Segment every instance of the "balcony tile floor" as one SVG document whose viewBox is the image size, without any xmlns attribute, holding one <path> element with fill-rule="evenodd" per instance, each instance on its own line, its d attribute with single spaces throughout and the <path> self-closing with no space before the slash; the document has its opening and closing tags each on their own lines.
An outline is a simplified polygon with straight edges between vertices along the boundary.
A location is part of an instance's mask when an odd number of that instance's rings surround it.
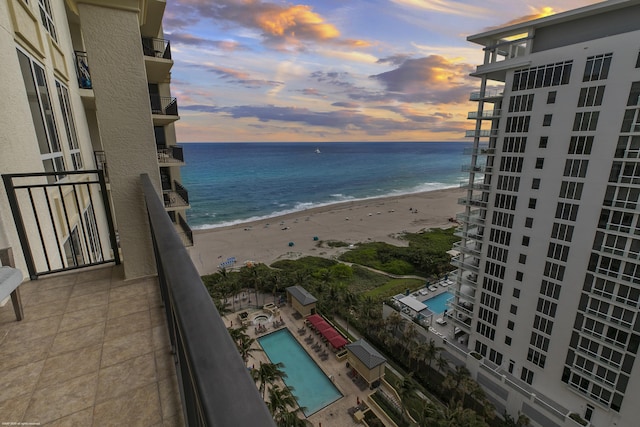
<svg viewBox="0 0 640 427">
<path fill-rule="evenodd" d="M 184 426 L 182 412 L 173 359 L 170 350 L 167 328 L 156 278 L 149 278 L 126 281 L 122 279 L 122 269 L 116 265 L 47 277 L 20 285 L 25 317 L 23 321 L 17 322 L 10 302 L 0 309 L 0 423 L 33 423 L 50 426 Z"/>
</svg>

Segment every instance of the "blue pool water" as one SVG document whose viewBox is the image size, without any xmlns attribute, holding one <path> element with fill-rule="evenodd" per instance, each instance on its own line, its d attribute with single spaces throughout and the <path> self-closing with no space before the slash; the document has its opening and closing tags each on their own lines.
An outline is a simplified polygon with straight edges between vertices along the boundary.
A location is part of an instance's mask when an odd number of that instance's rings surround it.
<svg viewBox="0 0 640 427">
<path fill-rule="evenodd" d="M 442 314 L 447 308 L 447 301 L 454 295 L 449 292 L 445 292 L 432 298 L 425 300 L 424 303 L 429 309 L 431 311 L 435 314 Z"/>
<path fill-rule="evenodd" d="M 303 412 L 307 417 L 332 403 L 343 396 L 300 344 L 296 340 L 287 329 L 282 329 L 257 339 L 272 363 L 283 363 L 287 377 L 284 381 L 288 387 L 293 387 L 293 392 L 299 405 L 306 408 Z"/>
</svg>

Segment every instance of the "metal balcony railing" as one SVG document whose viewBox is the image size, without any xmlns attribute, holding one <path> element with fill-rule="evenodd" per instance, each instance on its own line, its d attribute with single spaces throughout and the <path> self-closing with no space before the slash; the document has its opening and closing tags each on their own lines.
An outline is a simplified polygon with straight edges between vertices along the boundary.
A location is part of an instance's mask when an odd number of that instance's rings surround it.
<svg viewBox="0 0 640 427">
<path fill-rule="evenodd" d="M 465 131 L 465 137 L 497 137 L 498 135 L 498 129 L 486 129 L 484 130 L 469 130 Z"/>
<path fill-rule="evenodd" d="M 180 163 L 184 162 L 183 148 L 179 146 L 163 146 L 157 148 L 157 155 L 159 163 Z"/>
<path fill-rule="evenodd" d="M 178 108 L 177 99 L 173 97 L 165 97 L 155 94 L 150 94 L 150 98 L 152 114 L 178 116 Z"/>
<path fill-rule="evenodd" d="M 148 56 L 166 59 L 171 59 L 170 41 L 158 38 L 142 37 L 143 55 Z"/>
<path fill-rule="evenodd" d="M 185 187 L 178 182 L 174 180 L 174 186 L 175 190 L 171 190 L 171 189 L 163 191 L 164 205 L 168 208 L 185 207 L 189 206 L 189 197 L 188 192 Z"/>
<path fill-rule="evenodd" d="M 193 246 L 194 243 L 193 238 L 193 234 L 192 230 L 182 215 L 178 214 L 178 224 L 182 230 L 181 237 L 185 246 Z"/>
<path fill-rule="evenodd" d="M 83 51 L 75 51 L 75 65 L 79 88 L 84 89 L 92 89 L 91 75 L 90 75 L 88 62 L 87 53 Z"/>
<path fill-rule="evenodd" d="M 31 280 L 43 275 L 66 271 L 113 262 L 120 264 L 118 246 L 103 170 L 9 174 L 2 176 L 13 218 L 25 258 L 26 264 Z M 57 179 L 62 175 L 66 176 L 64 180 Z"/>
<path fill-rule="evenodd" d="M 487 119 L 498 118 L 500 117 L 502 112 L 499 108 L 495 110 L 484 111 L 481 113 L 476 112 L 478 111 L 474 111 L 468 112 L 468 119 Z"/>
<path fill-rule="evenodd" d="M 141 180 L 148 213 L 160 289 L 164 305 L 172 350 L 176 365 L 176 370 L 186 426 L 209 426 L 248 425 L 275 427 L 275 423 L 247 369 L 215 306 L 160 200 L 148 175 L 143 173 Z"/>
<path fill-rule="evenodd" d="M 96 166 L 97 169 L 103 171 L 105 182 L 109 182 L 108 166 L 106 157 L 106 153 L 103 151 L 94 151 L 94 154 Z"/>
<path fill-rule="evenodd" d="M 472 92 L 470 95 L 470 100 L 475 101 L 483 99 L 502 98 L 503 96 L 504 89 L 490 89 L 483 92 L 479 91 Z"/>
</svg>

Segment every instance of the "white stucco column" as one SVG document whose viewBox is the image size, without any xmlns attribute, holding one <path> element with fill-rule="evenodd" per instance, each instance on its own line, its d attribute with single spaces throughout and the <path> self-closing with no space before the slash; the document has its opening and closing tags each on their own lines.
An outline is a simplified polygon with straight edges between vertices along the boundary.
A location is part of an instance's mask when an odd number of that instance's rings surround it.
<svg viewBox="0 0 640 427">
<path fill-rule="evenodd" d="M 127 279 L 155 274 L 156 269 L 152 249 L 148 221 L 139 178 L 141 173 L 148 173 L 159 193 L 160 181 L 146 74 L 140 34 L 139 12 L 136 8 L 137 1 L 120 1 L 106 6 L 77 2 L 83 37 L 88 59 L 96 105 L 96 116 L 109 170 L 111 189 L 123 259 L 125 275 Z"/>
</svg>

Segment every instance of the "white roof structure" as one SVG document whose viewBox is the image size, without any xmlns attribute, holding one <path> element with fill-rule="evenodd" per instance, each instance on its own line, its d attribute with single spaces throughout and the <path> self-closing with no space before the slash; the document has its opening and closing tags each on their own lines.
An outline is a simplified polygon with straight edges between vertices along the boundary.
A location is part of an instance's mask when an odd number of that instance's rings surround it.
<svg viewBox="0 0 640 427">
<path fill-rule="evenodd" d="M 413 297 L 411 296 L 406 296 L 398 301 L 400 301 L 400 302 L 414 311 L 418 313 L 427 309 L 427 306 Z"/>
</svg>

